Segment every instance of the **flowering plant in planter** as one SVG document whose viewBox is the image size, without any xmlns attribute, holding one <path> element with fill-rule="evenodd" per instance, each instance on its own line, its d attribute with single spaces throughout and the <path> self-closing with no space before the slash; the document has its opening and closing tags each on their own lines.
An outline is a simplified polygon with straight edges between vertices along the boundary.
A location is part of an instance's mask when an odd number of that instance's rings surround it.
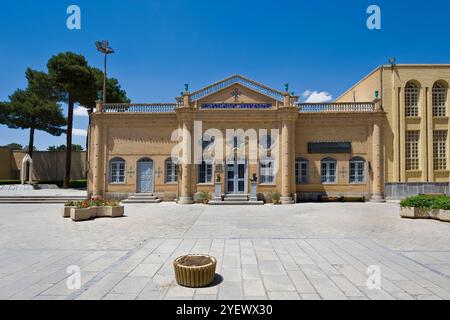
<svg viewBox="0 0 450 320">
<path fill-rule="evenodd" d="M 119 205 L 118 201 L 106 200 L 99 198 L 92 198 L 87 200 L 79 201 L 70 201 L 65 204 L 65 208 L 63 210 L 63 217 L 71 217 L 75 221 L 80 221 L 87 220 L 92 218 L 101 217 L 119 217 L 124 215 L 124 207 Z"/>
</svg>

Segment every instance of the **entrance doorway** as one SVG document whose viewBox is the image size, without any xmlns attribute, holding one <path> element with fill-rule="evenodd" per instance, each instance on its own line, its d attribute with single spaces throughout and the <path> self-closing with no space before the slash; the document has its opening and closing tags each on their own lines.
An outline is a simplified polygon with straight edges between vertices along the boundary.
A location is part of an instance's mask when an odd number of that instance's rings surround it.
<svg viewBox="0 0 450 320">
<path fill-rule="evenodd" d="M 150 158 L 145 158 L 138 161 L 137 170 L 137 192 L 140 193 L 153 193 L 153 162 Z"/>
<path fill-rule="evenodd" d="M 246 164 L 245 160 L 236 160 L 232 160 L 226 164 L 226 193 L 233 194 L 243 194 L 246 192 L 247 172 Z"/>
</svg>

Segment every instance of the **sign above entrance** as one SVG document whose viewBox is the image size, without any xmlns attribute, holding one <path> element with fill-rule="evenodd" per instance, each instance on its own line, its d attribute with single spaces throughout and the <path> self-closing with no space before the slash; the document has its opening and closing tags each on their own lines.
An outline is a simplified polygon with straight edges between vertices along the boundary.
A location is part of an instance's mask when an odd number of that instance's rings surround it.
<svg viewBox="0 0 450 320">
<path fill-rule="evenodd" d="M 272 109 L 272 104 L 268 104 L 248 103 L 205 103 L 207 104 L 203 104 L 201 108 L 204 109 Z"/>
<path fill-rule="evenodd" d="M 316 154 L 318 153 L 322 154 L 339 153 L 351 153 L 351 142 L 323 142 L 319 143 L 308 143 L 308 153 L 312 154 Z"/>
</svg>

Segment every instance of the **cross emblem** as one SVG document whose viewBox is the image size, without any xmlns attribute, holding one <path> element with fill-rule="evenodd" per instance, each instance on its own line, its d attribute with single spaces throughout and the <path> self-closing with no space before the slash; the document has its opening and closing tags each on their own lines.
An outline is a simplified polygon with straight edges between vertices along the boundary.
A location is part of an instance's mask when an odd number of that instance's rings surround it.
<svg viewBox="0 0 450 320">
<path fill-rule="evenodd" d="M 157 168 L 156 172 L 158 178 L 161 176 L 162 172 L 161 167 L 158 166 L 158 170 Z"/>
<path fill-rule="evenodd" d="M 231 96 L 235 97 L 234 98 L 235 102 L 239 102 L 239 97 L 241 94 L 241 93 L 238 88 L 236 88 L 232 91 Z"/>
<path fill-rule="evenodd" d="M 341 171 L 341 176 L 342 178 L 346 178 L 347 174 L 348 174 L 347 170 L 345 166 L 342 166 Z"/>
<path fill-rule="evenodd" d="M 127 174 L 130 178 L 133 177 L 133 176 L 135 172 L 136 171 L 134 171 L 132 166 L 130 166 L 129 171 L 128 169 Z"/>
</svg>

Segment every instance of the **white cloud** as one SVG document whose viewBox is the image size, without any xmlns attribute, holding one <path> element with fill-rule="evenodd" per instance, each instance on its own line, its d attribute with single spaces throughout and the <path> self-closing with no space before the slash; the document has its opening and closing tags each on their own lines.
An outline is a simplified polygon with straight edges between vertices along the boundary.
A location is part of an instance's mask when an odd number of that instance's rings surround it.
<svg viewBox="0 0 450 320">
<path fill-rule="evenodd" d="M 306 90 L 302 95 L 305 99 L 312 94 L 312 91 L 310 90 Z"/>
<path fill-rule="evenodd" d="M 307 98 L 305 102 L 308 103 L 320 103 L 329 102 L 333 100 L 333 99 L 332 95 L 325 91 L 320 92 L 316 91 L 306 91 L 304 94 L 304 97 Z M 309 94 L 305 96 L 305 94 L 308 92 Z"/>
<path fill-rule="evenodd" d="M 79 106 L 74 109 L 74 116 L 87 117 L 88 117 L 88 113 L 86 108 Z"/>
<path fill-rule="evenodd" d="M 83 129 L 79 129 L 73 128 L 72 130 L 72 134 L 73 136 L 77 136 L 86 137 L 87 135 L 87 130 Z"/>
</svg>

